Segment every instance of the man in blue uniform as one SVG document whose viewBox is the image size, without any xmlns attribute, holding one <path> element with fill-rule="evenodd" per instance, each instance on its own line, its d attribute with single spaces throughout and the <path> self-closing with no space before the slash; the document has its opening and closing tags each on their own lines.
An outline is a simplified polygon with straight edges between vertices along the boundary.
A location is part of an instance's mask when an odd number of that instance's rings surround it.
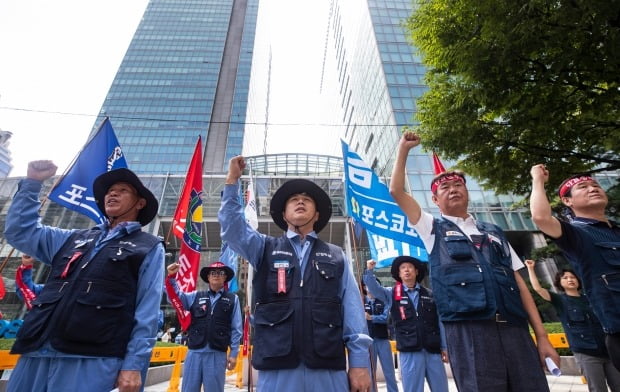
<svg viewBox="0 0 620 392">
<path fill-rule="evenodd" d="M 362 303 L 351 267 L 342 249 L 319 239 L 317 233 L 326 226 L 331 215 L 331 201 L 326 193 L 313 182 L 299 179 L 286 182 L 275 192 L 270 205 L 272 219 L 286 234 L 279 237 L 266 236 L 252 229 L 246 222 L 239 198 L 239 180 L 246 165 L 243 157 L 238 156 L 231 159 L 222 198 L 222 205 L 218 216 L 221 227 L 221 237 L 236 252 L 248 260 L 255 269 L 253 284 L 254 294 L 254 337 L 253 366 L 259 370 L 258 390 L 266 392 L 277 391 L 368 391 L 370 386 L 368 349 L 372 341 L 368 336 Z M 348 378 L 346 368 L 345 346 L 348 354 Z"/>
<path fill-rule="evenodd" d="M 583 287 L 587 297 L 606 334 L 605 341 L 610 358 L 616 368 L 620 371 L 620 226 L 606 217 L 605 210 L 609 200 L 606 193 L 592 177 L 585 175 L 575 175 L 565 180 L 560 186 L 559 195 L 563 204 L 570 208 L 575 216 L 573 220 L 569 222 L 559 220 L 552 215 L 551 208 L 545 192 L 545 184 L 548 180 L 550 174 L 543 164 L 532 166 L 531 172 L 532 180 L 532 190 L 530 204 L 533 221 L 542 232 L 551 237 L 564 253 L 583 282 Z"/>
<path fill-rule="evenodd" d="M 242 332 L 241 312 L 237 295 L 229 292 L 225 284 L 234 277 L 234 272 L 231 268 L 220 262 L 214 262 L 209 266 L 201 269 L 200 276 L 209 286 L 208 291 L 197 291 L 185 293 L 178 288 L 175 277 L 179 269 L 179 263 L 170 264 L 167 268 L 169 282 L 184 308 L 191 312 L 191 321 L 188 331 L 188 351 L 183 370 L 182 387 L 182 392 L 192 392 L 199 391 L 203 386 L 205 392 L 224 391 L 225 375 L 226 369 L 232 370 L 235 366 Z"/>
<path fill-rule="evenodd" d="M 390 310 L 394 324 L 395 338 L 399 354 L 402 385 L 405 392 L 423 392 L 425 377 L 432 392 L 448 392 L 448 384 L 444 364 L 447 360 L 446 344 L 443 328 L 438 318 L 437 309 L 430 290 L 420 284 L 426 274 L 426 264 L 410 256 L 400 256 L 394 259 L 391 268 L 391 275 L 397 281 L 395 287 L 384 288 L 377 283 L 374 273 L 375 261 L 371 260 L 367 261 L 367 269 L 364 275 L 364 281 L 369 291 L 379 300 L 383 301 Z"/>
<path fill-rule="evenodd" d="M 385 302 L 377 298 L 367 290 L 366 285 L 362 282 L 362 290 L 365 297 L 364 306 L 369 334 L 373 340 L 372 349 L 372 369 L 374 372 L 372 375 L 373 384 L 376 384 L 376 380 L 377 358 L 379 357 L 388 392 L 398 392 L 398 388 L 395 374 L 394 363 L 388 329 L 388 320 L 390 309 L 389 305 L 386 306 Z"/>
<path fill-rule="evenodd" d="M 162 293 L 164 273 L 164 249 L 160 239 L 140 230 L 156 216 L 158 208 L 157 200 L 132 171 L 125 169 L 112 170 L 97 177 L 93 184 L 93 192 L 99 208 L 108 218 L 108 222 L 86 230 L 68 230 L 42 225 L 39 220 L 40 203 L 38 199 L 43 181 L 55 175 L 56 167 L 51 161 L 34 161 L 29 163 L 26 179 L 21 181 L 8 213 L 4 234 L 10 244 L 51 266 L 51 272 L 43 290 L 33 302 L 33 307 L 26 315 L 11 352 L 21 355 L 8 383 L 8 391 L 40 391 L 77 390 L 110 391 L 116 387 L 122 392 L 142 390 L 157 332 L 157 317 Z"/>
<path fill-rule="evenodd" d="M 420 144 L 419 135 L 406 131 L 400 141 L 390 184 L 390 193 L 411 222 L 423 241 L 428 252 L 431 283 L 440 319 L 444 323 L 452 372 L 459 391 L 485 392 L 514 391 L 548 391 L 548 386 L 543 367 L 548 356 L 559 366 L 559 356 L 549 341 L 533 299 L 523 279 L 517 271 L 524 265 L 510 245 L 501 229 L 495 225 L 475 220 L 468 212 L 468 193 L 463 172 L 441 172 L 431 182 L 432 200 L 439 208 L 442 217 L 436 218 L 422 210 L 417 201 L 405 191 L 405 169 L 409 150 Z M 527 326 L 528 320 L 538 341 L 535 347 Z"/>
</svg>

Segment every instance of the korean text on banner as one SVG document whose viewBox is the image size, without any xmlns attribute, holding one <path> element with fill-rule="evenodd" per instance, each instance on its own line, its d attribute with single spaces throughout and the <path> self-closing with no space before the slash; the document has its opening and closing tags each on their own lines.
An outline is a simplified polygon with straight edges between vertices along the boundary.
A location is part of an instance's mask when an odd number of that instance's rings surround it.
<svg viewBox="0 0 620 392">
<path fill-rule="evenodd" d="M 348 144 L 342 141 L 344 168 L 345 191 L 348 214 L 356 221 L 360 223 L 366 230 L 383 238 L 383 241 L 395 241 L 390 246 L 394 249 L 396 242 L 406 243 L 410 247 L 420 248 L 420 260 L 427 261 L 428 257 L 422 241 L 410 222 L 389 193 L 388 187 L 380 181 L 378 177 L 362 159 L 353 151 L 349 150 Z M 414 254 L 418 253 L 417 249 Z"/>
<path fill-rule="evenodd" d="M 55 186 L 48 195 L 49 199 L 67 208 L 87 216 L 99 224 L 106 221 L 105 213 L 98 209 L 93 193 L 92 185 L 96 177 L 111 170 L 122 168 L 127 168 L 126 160 L 108 117 L 106 117 L 95 135 L 86 144 L 66 174 Z"/>
</svg>

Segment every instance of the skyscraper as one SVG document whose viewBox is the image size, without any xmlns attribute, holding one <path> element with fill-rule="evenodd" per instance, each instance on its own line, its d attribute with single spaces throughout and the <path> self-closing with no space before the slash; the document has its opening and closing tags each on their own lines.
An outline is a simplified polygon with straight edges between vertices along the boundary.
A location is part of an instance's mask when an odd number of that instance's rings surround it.
<svg viewBox="0 0 620 392">
<path fill-rule="evenodd" d="M 241 153 L 258 0 L 151 0 L 149 3 L 110 88 L 93 129 L 97 127 L 105 115 L 110 117 L 131 169 L 142 174 L 180 174 L 186 171 L 198 136 L 202 135 L 205 142 L 204 168 L 206 173 L 221 173 L 230 158 Z"/>
<path fill-rule="evenodd" d="M 416 126 L 413 116 L 416 110 L 415 102 L 427 89 L 423 79 L 426 70 L 415 50 L 407 40 L 407 33 L 401 24 L 412 14 L 412 3 L 408 0 L 369 0 L 358 2 L 332 0 L 325 49 L 322 89 L 326 98 L 331 122 L 343 124 L 342 136 L 356 152 L 360 154 L 378 175 L 385 177 L 390 175 L 395 156 L 394 151 L 404 126 Z M 535 228 L 523 209 L 510 211 L 510 206 L 521 198 L 510 195 L 496 195 L 492 192 L 482 190 L 477 182 L 468 177 L 468 186 L 470 197 L 470 212 L 478 219 L 495 223 L 504 229 L 515 232 L 526 232 Z M 416 147 L 408 161 L 408 179 L 412 194 L 426 210 L 438 215 L 438 209 L 430 199 L 430 183 L 433 177 L 432 161 L 429 154 Z"/>
<path fill-rule="evenodd" d="M 8 148 L 9 144 L 9 140 L 13 134 L 11 132 L 0 129 L 0 178 L 4 178 L 8 176 L 12 170 L 13 166 L 11 162 L 11 156 L 10 152 Z"/>
</svg>

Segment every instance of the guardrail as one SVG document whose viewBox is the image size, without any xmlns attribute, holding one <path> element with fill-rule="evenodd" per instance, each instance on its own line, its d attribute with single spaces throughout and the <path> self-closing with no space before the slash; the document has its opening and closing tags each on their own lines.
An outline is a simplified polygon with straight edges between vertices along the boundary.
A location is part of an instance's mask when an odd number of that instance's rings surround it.
<svg viewBox="0 0 620 392">
<path fill-rule="evenodd" d="M 168 392 L 178 392 L 180 383 L 181 373 L 181 366 L 187 354 L 187 346 L 180 346 L 162 347 L 155 347 L 152 353 L 151 362 L 174 362 Z M 227 372 L 227 376 L 236 375 L 236 385 L 239 389 L 245 384 L 244 375 L 244 368 L 249 366 L 247 356 L 243 356 L 243 347 L 241 345 L 235 368 Z M 20 355 L 10 354 L 8 350 L 0 350 L 0 370 L 6 370 L 14 368 Z M 568 342 L 564 333 L 554 333 L 548 335 L 550 341 L 554 348 L 568 348 Z M 396 341 L 391 341 L 392 352 L 396 353 Z M 251 352 L 251 345 L 248 351 Z"/>
</svg>

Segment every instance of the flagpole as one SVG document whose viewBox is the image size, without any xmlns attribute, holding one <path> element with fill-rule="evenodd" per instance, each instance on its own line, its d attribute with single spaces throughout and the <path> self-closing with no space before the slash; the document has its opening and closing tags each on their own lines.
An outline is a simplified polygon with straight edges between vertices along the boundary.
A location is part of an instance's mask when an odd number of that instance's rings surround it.
<svg viewBox="0 0 620 392">
<path fill-rule="evenodd" d="M 56 178 L 54 184 L 50 187 L 46 196 L 41 200 L 41 204 L 39 210 L 40 211 L 46 203 L 49 198 L 51 192 L 58 184 L 70 170 L 76 162 L 82 151 L 84 147 L 78 152 L 62 174 Z M 0 266 L 0 274 L 2 273 L 6 266 L 10 258 L 14 254 L 15 248 L 11 246 L 11 249 L 9 253 L 5 258 Z M 106 116 L 93 137 L 94 138 L 101 130 L 106 119 L 110 118 Z M 88 145 L 88 141 L 84 144 L 84 145 Z"/>
</svg>

